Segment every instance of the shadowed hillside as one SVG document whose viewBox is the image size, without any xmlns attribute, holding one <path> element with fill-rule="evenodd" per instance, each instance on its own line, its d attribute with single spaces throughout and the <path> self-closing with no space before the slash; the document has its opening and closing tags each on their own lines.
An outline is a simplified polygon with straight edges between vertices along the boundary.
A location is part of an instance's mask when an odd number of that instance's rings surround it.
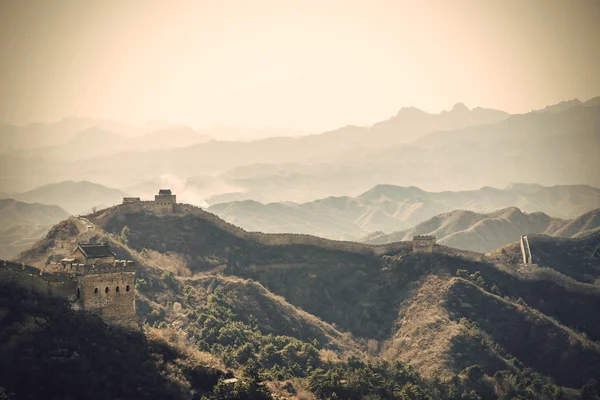
<svg viewBox="0 0 600 400">
<path fill-rule="evenodd" d="M 58 225 L 34 248 L 20 255 L 21 261 L 43 267 L 48 259 L 63 257 L 75 242 L 97 235 L 108 235 L 119 258 L 135 259 L 138 265 L 136 288 L 138 292 L 137 309 L 142 320 L 167 334 L 170 328 L 182 329 L 195 346 L 220 358 L 225 366 L 240 370 L 235 375 L 248 376 L 244 366 L 253 360 L 259 364 L 259 378 L 273 383 L 288 379 L 299 379 L 294 387 L 300 389 L 312 379 L 306 371 L 309 366 L 324 368 L 349 364 L 353 354 L 360 359 L 410 363 L 426 378 L 440 376 L 449 382 L 475 364 L 492 379 L 535 372 L 563 386 L 578 388 L 600 372 L 600 350 L 595 342 L 600 338 L 600 323 L 594 314 L 600 305 L 600 289 L 596 286 L 574 283 L 559 272 L 538 276 L 522 272 L 511 263 L 507 252 L 501 253 L 506 261 L 437 245 L 435 254 L 413 255 L 409 247 L 380 247 L 331 241 L 299 235 L 266 235 L 249 233 L 228 224 L 209 213 L 187 206 L 186 212 L 168 213 L 119 206 L 89 215 L 88 220 L 73 218 Z M 564 363 L 547 363 L 560 354 Z M 98 226 L 92 230 L 83 229 L 91 222 Z M 479 390 L 498 391 L 484 384 Z M 129 231 L 125 239 L 122 233 L 126 225 Z"/>
<path fill-rule="evenodd" d="M 0 338 L 3 345 L 0 349 L 0 395 L 14 395 L 16 399 L 70 399 L 80 398 L 93 399 L 123 398 L 156 399 L 194 399 L 200 394 L 211 394 L 215 385 L 224 372 L 198 363 L 194 353 L 168 344 L 158 336 L 150 333 L 146 336 L 139 332 L 128 332 L 107 326 L 97 317 L 73 311 L 65 301 L 43 297 L 18 288 L 0 284 Z"/>
<path fill-rule="evenodd" d="M 600 283 L 600 233 L 596 232 L 582 238 L 561 238 L 542 235 L 527 235 L 533 257 L 533 262 L 540 267 L 559 272 L 577 281 L 585 283 Z M 522 261 L 520 243 L 513 243 L 493 252 L 491 256 L 505 263 L 517 264 Z M 536 273 L 540 269 L 533 268 L 531 273 Z"/>
<path fill-rule="evenodd" d="M 226 274 L 249 278 L 259 282 L 270 292 L 282 296 L 288 302 L 358 337 L 376 341 L 383 356 L 414 363 L 426 375 L 440 370 L 449 375 L 472 363 L 481 364 L 488 373 L 508 368 L 519 370 L 523 365 L 541 368 L 542 362 L 533 358 L 526 350 L 535 344 L 525 339 L 522 347 L 511 348 L 506 338 L 526 328 L 498 321 L 482 327 L 481 312 L 500 313 L 494 307 L 503 306 L 509 313 L 525 313 L 522 318 L 542 333 L 551 328 L 536 325 L 549 316 L 557 323 L 553 325 L 562 338 L 554 347 L 545 348 L 549 354 L 562 347 L 571 348 L 571 329 L 586 333 L 591 338 L 600 338 L 600 324 L 594 322 L 593 310 L 600 305 L 600 291 L 596 288 L 580 288 L 566 285 L 560 275 L 534 279 L 487 262 L 474 261 L 468 253 L 452 252 L 440 247 L 437 254 L 426 256 L 411 255 L 409 251 L 389 249 L 385 251 L 343 251 L 335 248 L 335 242 L 324 241 L 322 246 L 289 242 L 281 245 L 270 245 L 220 221 L 210 214 L 199 211 L 183 214 L 157 215 L 150 211 L 128 211 L 124 208 L 103 211 L 88 217 L 117 236 L 126 225 L 129 229 L 129 245 L 143 253 L 151 251 L 177 255 L 186 274 L 217 267 Z M 430 338 L 411 336 L 424 329 L 416 329 L 414 334 L 402 324 L 401 312 L 419 298 L 419 287 L 435 292 L 443 302 L 440 309 L 445 318 L 435 323 L 448 328 L 432 331 Z M 463 278 L 452 285 L 457 285 L 467 279 L 479 288 L 460 298 L 463 303 L 472 305 L 484 299 L 502 298 L 500 302 L 483 302 L 477 315 L 472 307 L 455 308 L 457 291 L 442 288 L 448 277 L 457 276 Z M 411 356 L 413 349 L 395 345 L 395 337 L 408 337 L 421 342 L 419 353 L 440 352 L 440 356 L 419 363 Z M 548 372 L 567 386 L 578 386 L 582 379 L 565 370 Z M 586 352 L 573 352 L 573 363 L 586 363 L 587 357 L 596 357 L 597 349 L 585 343 Z M 442 334 L 448 330 L 460 330 L 462 339 L 451 339 L 436 350 L 437 343 L 445 343 Z M 479 330 L 458 327 L 462 318 L 475 321 Z M 521 301 L 534 307 L 542 313 L 542 320 L 532 317 L 527 305 L 518 305 Z M 481 335 L 491 338 L 488 345 L 480 347 Z M 430 315 L 425 312 L 410 313 L 411 317 Z M 294 329 L 307 332 L 299 325 L 286 333 L 294 335 Z M 441 281 L 429 281 L 433 275 L 442 277 Z M 518 320 L 516 316 L 507 316 L 507 321 Z M 426 320 L 417 319 L 414 324 L 424 324 Z M 524 364 L 509 361 L 514 357 Z M 148 285 L 157 278 L 148 277 Z M 465 353 L 464 345 L 473 349 Z M 25 252 L 23 260 L 31 259 Z M 214 282 L 203 277 L 202 282 Z M 468 354 L 462 360 L 458 354 Z"/>
<path fill-rule="evenodd" d="M 69 181 L 55 183 L 42 186 L 15 196 L 17 200 L 30 203 L 55 204 L 73 214 L 77 214 L 90 212 L 94 207 L 101 208 L 120 203 L 126 194 L 122 191 L 86 181 L 77 182 Z"/>
</svg>

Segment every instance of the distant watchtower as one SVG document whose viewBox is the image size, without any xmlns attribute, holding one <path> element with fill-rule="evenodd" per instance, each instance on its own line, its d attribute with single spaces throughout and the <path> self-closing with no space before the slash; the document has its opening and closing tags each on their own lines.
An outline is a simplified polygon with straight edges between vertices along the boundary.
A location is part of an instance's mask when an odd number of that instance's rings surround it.
<svg viewBox="0 0 600 400">
<path fill-rule="evenodd" d="M 413 237 L 413 254 L 420 253 L 433 253 L 433 249 L 436 242 L 436 236 L 430 235 L 418 235 Z"/>
<path fill-rule="evenodd" d="M 174 212 L 176 205 L 176 195 L 172 194 L 171 189 L 160 189 L 158 194 L 155 196 L 155 200 L 154 204 L 156 207 L 165 211 Z"/>
<path fill-rule="evenodd" d="M 157 204 L 164 205 L 168 205 L 176 203 L 176 195 L 172 194 L 172 193 L 170 189 L 160 189 L 158 194 L 156 195 L 155 196 L 155 201 Z"/>
</svg>

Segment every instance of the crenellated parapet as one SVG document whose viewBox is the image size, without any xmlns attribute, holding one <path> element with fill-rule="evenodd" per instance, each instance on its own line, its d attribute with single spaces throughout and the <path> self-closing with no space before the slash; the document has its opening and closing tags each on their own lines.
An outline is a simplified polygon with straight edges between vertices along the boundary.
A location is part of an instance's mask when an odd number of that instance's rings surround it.
<svg viewBox="0 0 600 400">
<path fill-rule="evenodd" d="M 135 273 L 135 265 L 134 261 L 128 260 L 116 260 L 111 263 L 87 265 L 83 263 L 78 263 L 74 258 L 64 258 L 59 262 L 51 264 L 47 267 L 52 270 L 52 271 L 70 273 L 78 275 L 89 275 L 111 273 Z"/>
</svg>

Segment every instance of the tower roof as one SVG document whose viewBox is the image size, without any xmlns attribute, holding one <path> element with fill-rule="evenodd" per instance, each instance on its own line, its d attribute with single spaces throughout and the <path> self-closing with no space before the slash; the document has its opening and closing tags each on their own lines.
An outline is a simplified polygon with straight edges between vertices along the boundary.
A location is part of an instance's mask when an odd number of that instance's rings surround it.
<svg viewBox="0 0 600 400">
<path fill-rule="evenodd" d="M 171 195 L 172 193 L 170 189 L 160 189 L 159 191 L 159 195 Z"/>
<path fill-rule="evenodd" d="M 97 258 L 114 257 L 117 255 L 110 248 L 107 243 L 78 243 L 78 246 L 76 250 L 79 248 L 86 258 Z"/>
</svg>

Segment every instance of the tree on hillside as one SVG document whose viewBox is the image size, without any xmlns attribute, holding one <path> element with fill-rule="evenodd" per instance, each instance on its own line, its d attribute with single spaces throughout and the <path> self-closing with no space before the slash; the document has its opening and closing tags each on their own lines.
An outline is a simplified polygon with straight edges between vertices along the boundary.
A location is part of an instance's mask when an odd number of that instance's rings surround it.
<svg viewBox="0 0 600 400">
<path fill-rule="evenodd" d="M 119 237 L 118 237 L 121 242 L 125 244 L 129 244 L 128 243 L 130 232 L 130 228 L 129 230 L 128 226 L 124 226 L 121 231 Z"/>
</svg>

